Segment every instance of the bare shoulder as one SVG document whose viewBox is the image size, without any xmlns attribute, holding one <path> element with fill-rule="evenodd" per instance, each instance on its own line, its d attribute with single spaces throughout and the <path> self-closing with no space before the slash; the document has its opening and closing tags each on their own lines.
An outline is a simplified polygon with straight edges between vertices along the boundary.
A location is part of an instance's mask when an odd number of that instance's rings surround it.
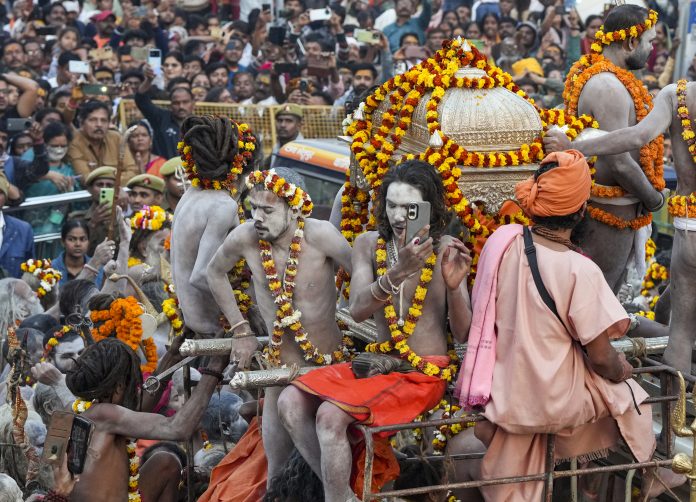
<svg viewBox="0 0 696 502">
<path fill-rule="evenodd" d="M 590 78 L 584 87 L 581 95 L 581 99 L 592 99 L 594 103 L 603 106 L 610 103 L 617 98 L 623 101 L 631 99 L 628 91 L 622 82 L 611 72 L 602 72 Z"/>
<path fill-rule="evenodd" d="M 326 239 L 343 238 L 339 231 L 328 221 L 311 218 L 307 218 L 305 221 L 305 239 L 312 243 L 319 243 L 321 240 Z"/>
<path fill-rule="evenodd" d="M 357 251 L 373 250 L 376 247 L 378 238 L 378 232 L 374 231 L 370 231 L 359 235 L 356 239 L 354 245 L 354 249 Z"/>
<path fill-rule="evenodd" d="M 236 245 L 248 246 L 253 244 L 255 245 L 258 241 L 258 235 L 252 222 L 246 222 L 237 226 L 228 234 L 225 240 L 227 242 L 232 242 Z"/>
</svg>

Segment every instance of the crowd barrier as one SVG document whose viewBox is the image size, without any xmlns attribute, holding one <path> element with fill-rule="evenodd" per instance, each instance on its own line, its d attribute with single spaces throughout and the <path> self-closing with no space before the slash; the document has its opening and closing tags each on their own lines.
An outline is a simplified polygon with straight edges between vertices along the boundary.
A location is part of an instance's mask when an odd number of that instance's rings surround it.
<svg viewBox="0 0 696 502">
<path fill-rule="evenodd" d="M 249 105 L 197 102 L 194 109 L 194 114 L 201 115 L 207 115 L 228 116 L 236 121 L 248 123 L 258 138 L 264 149 L 264 155 L 269 155 L 276 142 L 276 126 L 275 119 L 278 112 L 282 109 L 284 105 L 272 106 Z M 333 138 L 342 134 L 342 122 L 345 117 L 344 107 L 335 106 L 303 106 L 303 116 L 302 134 L 306 139 L 317 138 Z M 118 113 L 118 124 L 124 131 L 129 124 L 143 118 L 134 101 L 129 99 L 124 99 L 119 102 Z M 169 107 L 169 101 L 154 101 L 155 105 L 165 108 Z"/>
</svg>

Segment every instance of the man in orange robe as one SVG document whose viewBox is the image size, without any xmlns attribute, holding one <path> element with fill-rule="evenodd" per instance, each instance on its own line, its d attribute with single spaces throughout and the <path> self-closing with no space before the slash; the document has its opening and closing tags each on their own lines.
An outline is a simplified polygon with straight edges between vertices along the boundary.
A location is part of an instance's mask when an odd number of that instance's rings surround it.
<svg viewBox="0 0 696 502">
<path fill-rule="evenodd" d="M 533 222 L 531 232 L 519 225 L 506 225 L 497 230 L 483 247 L 472 298 L 473 318 L 466 358 L 456 387 L 464 407 L 484 406 L 488 423 L 478 423 L 475 434 L 489 447 L 482 463 L 483 479 L 543 473 L 545 466 L 545 453 L 548 435 L 556 434 L 555 457 L 557 461 L 578 457 L 581 463 L 604 456 L 622 437 L 637 460 L 643 462 L 651 458 L 655 444 L 650 406 L 642 404 L 648 395 L 631 377 L 631 364 L 609 344 L 611 339 L 622 337 L 629 328 L 628 316 L 609 287 L 599 267 L 581 253 L 570 241 L 571 230 L 583 217 L 590 194 L 591 183 L 588 165 L 580 152 L 570 150 L 549 155 L 534 176 L 516 186 L 516 199 Z M 543 490 L 543 482 L 529 482 L 483 487 L 481 491 L 487 501 L 539 501 Z M 541 281 L 536 281 L 533 274 L 534 260 L 530 250 L 534 250 Z M 525 236 L 534 244 L 525 244 Z"/>
</svg>

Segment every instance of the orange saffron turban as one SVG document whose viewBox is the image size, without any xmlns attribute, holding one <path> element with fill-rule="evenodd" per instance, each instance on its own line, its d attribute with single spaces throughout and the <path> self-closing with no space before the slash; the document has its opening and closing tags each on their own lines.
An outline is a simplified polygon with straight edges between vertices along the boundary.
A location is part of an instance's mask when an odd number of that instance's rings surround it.
<svg viewBox="0 0 696 502">
<path fill-rule="evenodd" d="M 556 161 L 558 166 L 550 169 L 537 177 L 533 176 L 517 184 L 515 188 L 515 196 L 521 207 L 527 215 L 541 217 L 570 215 L 578 211 L 590 196 L 591 183 L 590 170 L 585 158 L 578 150 L 568 150 L 550 154 L 542 161 L 541 165 Z"/>
</svg>

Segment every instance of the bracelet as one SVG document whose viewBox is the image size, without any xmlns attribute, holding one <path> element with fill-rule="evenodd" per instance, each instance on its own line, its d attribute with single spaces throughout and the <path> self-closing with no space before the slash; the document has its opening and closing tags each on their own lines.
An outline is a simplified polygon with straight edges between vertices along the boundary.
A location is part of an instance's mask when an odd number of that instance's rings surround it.
<svg viewBox="0 0 696 502">
<path fill-rule="evenodd" d="M 248 326 L 249 322 L 247 320 L 243 320 L 233 325 L 229 328 L 228 332 L 232 332 L 238 327 L 242 325 L 247 324 Z"/>
<path fill-rule="evenodd" d="M 384 302 L 388 301 L 391 295 L 388 294 L 386 298 L 379 298 L 375 292 L 374 289 L 375 283 L 373 282 L 370 286 L 370 291 L 374 299 L 380 302 Z M 375 282 L 379 282 L 379 279 L 378 281 Z"/>
<path fill-rule="evenodd" d="M 90 263 L 88 263 L 84 265 L 84 268 L 93 273 L 96 275 L 99 273 L 97 269 L 89 264 Z"/>
<path fill-rule="evenodd" d="M 243 333 L 237 334 L 233 334 L 231 338 L 234 339 L 238 339 L 251 337 L 255 337 L 255 335 L 253 333 L 249 332 L 245 332 Z"/>
<path fill-rule="evenodd" d="M 401 285 L 397 286 L 399 287 L 394 286 L 394 285 L 390 279 L 387 271 L 384 275 L 386 278 L 388 284 L 391 289 L 392 294 L 398 294 L 400 291 Z"/>
<path fill-rule="evenodd" d="M 211 376 L 216 378 L 220 381 L 224 380 L 224 376 L 221 372 L 205 367 L 200 367 L 202 368 L 198 368 L 198 372 L 203 375 Z"/>
<path fill-rule="evenodd" d="M 377 284 L 382 291 L 388 296 L 392 296 L 392 292 L 388 289 L 382 285 L 382 278 L 385 276 L 381 276 L 376 280 Z"/>
</svg>

